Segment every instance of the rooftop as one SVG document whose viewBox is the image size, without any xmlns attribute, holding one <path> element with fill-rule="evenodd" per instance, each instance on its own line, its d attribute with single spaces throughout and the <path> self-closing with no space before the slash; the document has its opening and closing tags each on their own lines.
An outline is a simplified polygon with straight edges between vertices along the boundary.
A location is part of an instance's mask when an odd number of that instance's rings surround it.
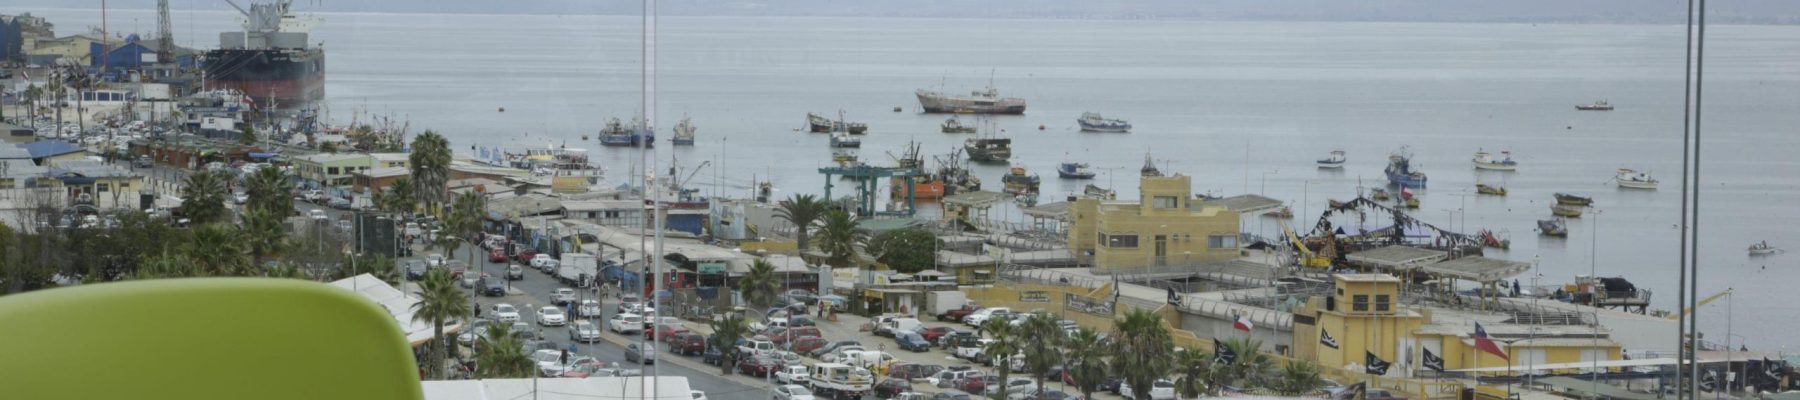
<svg viewBox="0 0 1800 400">
<path fill-rule="evenodd" d="M 90 178 L 113 177 L 122 177 L 137 176 L 133 172 L 124 168 L 92 160 L 84 159 L 80 160 L 69 160 L 56 163 L 50 167 L 51 173 L 58 176 L 72 175 Z"/>
<path fill-rule="evenodd" d="M 1393 275 L 1385 274 L 1338 274 L 1333 276 L 1336 280 L 1348 282 L 1388 282 L 1397 283 L 1401 280 Z"/>
<path fill-rule="evenodd" d="M 1532 268 L 1530 263 L 1485 258 L 1481 256 L 1467 256 L 1464 257 L 1422 266 L 1422 270 L 1444 276 L 1481 282 L 1492 282 L 1499 281 L 1516 276 Z"/>
<path fill-rule="evenodd" d="M 1392 245 L 1384 247 L 1353 253 L 1346 256 L 1348 261 L 1371 264 L 1376 266 L 1388 268 L 1401 268 L 1416 267 L 1441 261 L 1448 256 L 1446 252 L 1407 246 Z"/>
<path fill-rule="evenodd" d="M 592 200 L 570 201 L 566 200 L 561 203 L 564 210 L 571 211 L 591 211 L 614 210 L 645 210 L 648 206 L 641 200 Z"/>
<path fill-rule="evenodd" d="M 1246 214 L 1275 210 L 1281 207 L 1284 203 L 1279 200 L 1255 194 L 1240 195 L 1212 200 L 1206 200 L 1190 204 L 1189 208 L 1222 207 L 1230 211 Z"/>
<path fill-rule="evenodd" d="M 1067 220 L 1068 210 L 1072 203 L 1064 201 L 1038 205 L 1033 207 L 1026 208 L 1022 211 L 1025 215 L 1033 217 L 1060 220 Z"/>
<path fill-rule="evenodd" d="M 987 191 L 977 191 L 947 196 L 942 200 L 944 204 L 964 206 L 980 208 L 990 206 L 1005 201 L 1012 196 L 1003 193 Z"/>
<path fill-rule="evenodd" d="M 367 159 L 369 155 L 363 154 L 340 154 L 321 153 L 309 155 L 294 157 L 293 160 L 302 160 L 320 164 L 332 163 L 357 160 L 362 159 Z"/>
<path fill-rule="evenodd" d="M 361 175 L 376 178 L 382 178 L 411 175 L 410 169 L 402 167 L 386 167 L 384 168 L 377 168 L 365 171 L 359 171 L 354 173 L 354 175 Z"/>
<path fill-rule="evenodd" d="M 65 141 L 51 139 L 53 140 L 42 140 L 30 143 L 19 145 L 18 147 L 25 149 L 31 158 L 41 158 L 73 153 L 83 152 L 85 149 L 77 145 L 72 144 Z"/>
</svg>

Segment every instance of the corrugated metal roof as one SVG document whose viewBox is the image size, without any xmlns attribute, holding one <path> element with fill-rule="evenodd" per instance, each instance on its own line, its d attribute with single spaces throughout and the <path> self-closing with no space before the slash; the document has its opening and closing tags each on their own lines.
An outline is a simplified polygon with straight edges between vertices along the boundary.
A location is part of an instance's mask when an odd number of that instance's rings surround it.
<svg viewBox="0 0 1800 400">
<path fill-rule="evenodd" d="M 30 143 L 19 145 L 19 147 L 25 149 L 31 158 L 42 158 L 85 151 L 85 149 L 79 146 L 60 140 L 53 140 L 42 140 Z"/>
<path fill-rule="evenodd" d="M 1392 245 L 1384 247 L 1353 253 L 1346 256 L 1348 261 L 1367 263 L 1382 267 L 1395 268 L 1404 268 L 1421 266 L 1442 260 L 1448 256 L 1446 252 L 1407 246 Z"/>
</svg>

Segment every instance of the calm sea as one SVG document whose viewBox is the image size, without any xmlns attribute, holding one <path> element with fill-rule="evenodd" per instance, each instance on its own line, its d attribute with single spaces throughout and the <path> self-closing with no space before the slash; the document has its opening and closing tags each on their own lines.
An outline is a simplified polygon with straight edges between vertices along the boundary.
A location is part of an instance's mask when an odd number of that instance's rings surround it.
<svg viewBox="0 0 1800 400">
<path fill-rule="evenodd" d="M 1656 308 L 1673 309 L 1676 298 L 1682 87 L 1682 27 L 1673 25 L 1609 25 L 863 19 L 859 18 L 668 18 L 660 22 L 657 125 L 667 127 L 686 114 L 700 127 L 698 146 L 658 146 L 663 164 L 673 155 L 686 166 L 712 161 L 692 182 L 710 192 L 720 180 L 727 195 L 748 196 L 751 179 L 772 179 L 782 194 L 821 192 L 826 180 L 815 172 L 830 159 L 825 135 L 797 132 L 809 110 L 870 124 L 861 157 L 885 163 L 909 141 L 921 142 L 925 153 L 946 153 L 968 136 L 937 133 L 944 116 L 919 114 L 913 90 L 926 87 L 960 93 L 990 84 L 1031 102 L 1027 115 L 991 118 L 1014 141 L 1018 162 L 1043 176 L 1046 201 L 1080 189 L 1086 182 L 1055 179 L 1054 167 L 1067 159 L 1106 169 L 1095 183 L 1132 192 L 1146 152 L 1165 170 L 1194 176 L 1196 190 L 1218 194 L 1264 193 L 1314 216 L 1329 198 L 1350 199 L 1358 186 L 1378 186 L 1388 154 L 1408 145 L 1431 180 L 1416 216 L 1460 230 L 1490 229 L 1512 237 L 1513 249 L 1488 255 L 1538 264 L 1522 283 L 1557 284 L 1594 269 L 1602 276 L 1624 276 L 1655 291 Z M 640 159 L 635 150 L 607 149 L 579 139 L 611 116 L 625 118 L 640 109 L 638 17 L 325 14 L 314 38 L 328 48 L 328 94 L 332 118 L 345 121 L 358 109 L 399 116 L 447 135 L 455 146 L 542 146 L 550 143 L 589 148 L 622 180 Z M 1800 253 L 1750 259 L 1743 249 L 1757 240 L 1800 250 L 1800 26 L 1715 26 L 1709 31 L 1701 219 L 1702 294 L 1735 287 L 1745 306 L 1722 300 L 1700 311 L 1709 338 L 1723 338 L 1728 325 L 1758 351 L 1800 345 L 1793 284 L 1800 275 Z M 1533 221 L 1548 217 L 1554 191 L 1593 196 L 1598 210 L 1571 222 L 1568 239 L 1540 238 Z M 178 11 L 174 23 L 179 43 L 211 48 L 218 32 L 234 27 L 231 13 Z M 1079 134 L 1073 120 L 1086 110 L 1128 119 L 1136 126 L 1130 134 Z M 1621 190 L 1608 184 L 1616 168 L 1648 169 L 1666 182 L 1660 191 Z M 1510 150 L 1522 165 L 1515 173 L 1477 173 L 1467 160 L 1480 150 Z M 95 10 L 40 10 L 67 33 L 99 22 Z M 114 31 L 153 28 L 153 12 L 113 10 L 109 24 Z M 1351 162 L 1341 173 L 1316 170 L 1311 162 L 1333 149 L 1347 150 Z M 1612 112 L 1576 112 L 1572 105 L 1605 99 L 1619 108 Z M 1506 186 L 1510 197 L 1473 196 L 1476 182 Z M 1278 232 L 1272 219 L 1246 218 L 1250 231 Z M 989 187 L 996 187 L 1004 166 L 978 168 Z"/>
</svg>

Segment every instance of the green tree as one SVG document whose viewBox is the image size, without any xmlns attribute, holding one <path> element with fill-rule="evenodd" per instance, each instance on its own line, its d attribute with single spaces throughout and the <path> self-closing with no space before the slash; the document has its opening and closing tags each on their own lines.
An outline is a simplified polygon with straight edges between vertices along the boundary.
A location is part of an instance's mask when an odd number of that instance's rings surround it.
<svg viewBox="0 0 1800 400">
<path fill-rule="evenodd" d="M 1048 313 L 1034 313 L 1020 324 L 1018 336 L 1030 339 L 1023 340 L 1020 346 L 1026 371 L 1031 372 L 1033 376 L 1043 377 L 1049 375 L 1050 370 L 1064 363 L 1064 356 L 1059 346 L 1066 336 L 1057 320 Z M 1042 393 L 1044 380 L 1038 380 L 1036 390 Z"/>
<path fill-rule="evenodd" d="M 399 286 L 401 282 L 401 274 L 394 259 L 379 255 L 366 255 L 346 254 L 343 259 L 341 268 L 348 271 L 342 275 L 346 277 L 358 275 L 365 273 L 392 285 Z"/>
<path fill-rule="evenodd" d="M 281 218 L 294 213 L 292 193 L 294 186 L 287 173 L 274 166 L 265 166 L 256 170 L 248 178 L 246 183 L 247 209 L 258 210 L 266 210 Z"/>
<path fill-rule="evenodd" d="M 391 203 L 388 207 L 394 212 L 403 216 L 412 214 L 416 210 L 417 200 L 412 179 L 408 177 L 399 177 L 386 189 L 391 196 L 387 198 Z"/>
<path fill-rule="evenodd" d="M 758 310 L 765 310 L 773 304 L 780 286 L 774 271 L 774 266 L 759 258 L 754 260 L 747 274 L 740 278 L 737 282 L 740 293 L 746 303 Z"/>
<path fill-rule="evenodd" d="M 449 168 L 452 158 L 451 151 L 447 139 L 433 131 L 427 130 L 414 138 L 409 160 L 415 187 L 413 193 L 418 203 L 426 205 L 433 215 L 438 214 L 438 206 L 447 201 L 446 187 L 448 179 Z"/>
<path fill-rule="evenodd" d="M 991 341 L 983 350 L 983 356 L 995 358 L 995 366 L 999 374 L 998 381 L 1002 386 L 998 399 L 1004 399 L 1008 396 L 1004 389 L 1005 382 L 1007 382 L 1014 362 L 1013 356 L 1022 350 L 1019 342 L 1021 337 L 1014 327 L 1006 319 L 990 319 L 981 326 L 981 330 Z"/>
<path fill-rule="evenodd" d="M 1198 398 L 1206 394 L 1211 394 L 1216 388 L 1213 356 L 1198 350 L 1183 350 L 1174 355 L 1174 367 L 1177 378 L 1174 383 L 1177 394 L 1184 398 Z"/>
<path fill-rule="evenodd" d="M 709 346 L 719 349 L 721 354 L 720 359 L 721 375 L 730 375 L 736 362 L 735 357 L 736 341 L 744 336 L 749 330 L 747 322 L 740 316 L 736 314 L 727 314 L 720 318 L 714 318 L 710 325 L 714 333 L 708 339 Z"/>
<path fill-rule="evenodd" d="M 1133 309 L 1115 321 L 1116 338 L 1111 341 L 1114 355 L 1112 365 L 1114 372 L 1121 376 L 1133 391 L 1126 396 L 1132 399 L 1148 399 L 1153 382 L 1167 376 L 1172 368 L 1173 343 L 1171 334 L 1162 325 L 1163 321 L 1160 315 L 1147 310 Z"/>
<path fill-rule="evenodd" d="M 1067 360 L 1066 367 L 1075 382 L 1075 386 L 1084 399 L 1093 399 L 1092 395 L 1108 376 L 1106 359 L 1111 355 L 1109 346 L 1099 333 L 1089 328 L 1084 327 L 1079 329 L 1064 342 Z"/>
<path fill-rule="evenodd" d="M 212 276 L 247 276 L 250 270 L 245 247 L 245 242 L 239 230 L 222 224 L 206 224 L 194 228 L 192 237 L 184 246 L 184 255 L 194 263 L 204 274 Z"/>
<path fill-rule="evenodd" d="M 835 210 L 826 214 L 824 218 L 824 225 L 820 228 L 818 236 L 818 248 L 827 255 L 826 264 L 840 268 L 854 266 L 857 246 L 864 244 L 867 240 L 868 234 L 859 228 L 856 223 L 845 211 Z"/>
<path fill-rule="evenodd" d="M 196 267 L 195 263 L 180 252 L 165 250 L 159 253 L 145 257 L 135 272 L 135 279 L 156 279 L 196 277 L 209 276 L 206 272 Z"/>
<path fill-rule="evenodd" d="M 794 225 L 796 229 L 797 249 L 803 251 L 809 248 L 810 227 L 822 217 L 827 210 L 826 204 L 820 202 L 816 196 L 809 194 L 791 195 L 789 199 L 781 202 L 776 211 L 777 216 Z"/>
<path fill-rule="evenodd" d="M 222 222 L 225 216 L 226 182 L 224 176 L 209 170 L 195 171 L 187 177 L 185 186 L 181 188 L 182 203 L 178 209 L 178 213 L 184 217 L 189 219 L 190 223 L 199 225 L 217 222 Z"/>
<path fill-rule="evenodd" d="M 240 143 L 244 145 L 253 145 L 256 140 L 256 133 L 254 127 L 247 125 L 241 133 L 240 136 Z"/>
<path fill-rule="evenodd" d="M 1286 396 L 1299 396 L 1311 393 L 1320 389 L 1324 384 L 1320 376 L 1320 371 L 1316 365 L 1304 360 L 1296 360 L 1289 362 L 1277 371 L 1271 386 L 1277 393 Z"/>
<path fill-rule="evenodd" d="M 260 266 L 271 257 L 280 254 L 286 243 L 288 234 L 282 215 L 265 209 L 254 209 L 245 217 L 242 229 L 243 237 L 249 249 L 252 263 Z"/>
<path fill-rule="evenodd" d="M 323 153 L 334 154 L 340 151 L 336 142 L 328 142 L 319 143 L 318 150 Z"/>
<path fill-rule="evenodd" d="M 459 241 L 464 238 L 468 238 L 480 232 L 485 213 L 485 199 L 482 195 L 472 192 L 464 192 L 456 197 L 449 216 L 445 221 L 445 232 L 448 240 Z M 476 257 L 476 246 L 468 246 L 469 265 L 474 266 L 484 265 Z"/>
<path fill-rule="evenodd" d="M 486 326 L 485 337 L 479 339 L 476 349 L 477 376 L 484 379 L 513 378 L 531 378 L 535 372 L 535 364 L 523 350 L 523 340 L 518 332 L 512 332 L 510 324 L 494 323 Z"/>
<path fill-rule="evenodd" d="M 448 274 L 443 268 L 430 270 L 419 284 L 419 290 L 413 294 L 420 300 L 412 306 L 413 321 L 429 323 L 434 327 L 433 339 L 430 345 L 430 354 L 425 362 L 428 379 L 440 380 L 444 378 L 448 342 L 444 335 L 444 326 L 451 321 L 466 320 L 472 316 L 473 312 L 463 291 L 457 288 Z"/>
<path fill-rule="evenodd" d="M 1232 338 L 1223 340 L 1224 345 L 1236 355 L 1232 362 L 1221 365 L 1215 367 L 1214 381 L 1212 386 L 1216 389 L 1225 386 L 1247 386 L 1261 383 L 1260 379 L 1267 375 L 1273 367 L 1273 360 L 1267 355 L 1261 352 L 1261 341 L 1245 338 Z"/>
<path fill-rule="evenodd" d="M 920 228 L 906 228 L 879 233 L 869 240 L 867 250 L 879 262 L 898 272 L 910 274 L 935 267 L 937 238 L 934 233 Z"/>
</svg>

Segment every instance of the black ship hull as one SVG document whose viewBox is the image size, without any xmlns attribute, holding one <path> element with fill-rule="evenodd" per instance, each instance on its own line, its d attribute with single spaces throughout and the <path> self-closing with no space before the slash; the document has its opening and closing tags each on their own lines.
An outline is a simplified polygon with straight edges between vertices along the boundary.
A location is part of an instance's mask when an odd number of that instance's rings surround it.
<svg viewBox="0 0 1800 400">
<path fill-rule="evenodd" d="M 324 98 L 325 60 L 323 51 L 316 49 L 287 49 L 253 50 L 220 49 L 207 52 L 203 64 L 205 72 L 205 90 L 227 89 L 240 91 L 251 97 L 259 107 L 275 106 L 279 108 L 299 107 Z"/>
</svg>

